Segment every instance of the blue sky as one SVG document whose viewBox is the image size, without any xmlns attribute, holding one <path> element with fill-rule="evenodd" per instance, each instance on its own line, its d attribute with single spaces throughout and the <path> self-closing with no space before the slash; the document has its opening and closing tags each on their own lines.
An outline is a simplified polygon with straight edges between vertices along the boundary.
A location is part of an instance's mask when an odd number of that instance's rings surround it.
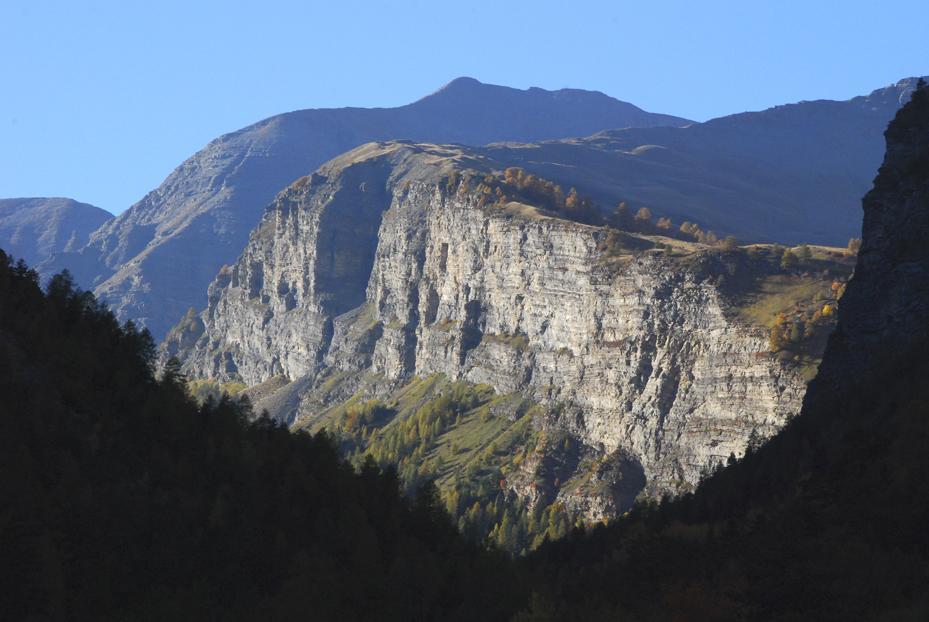
<svg viewBox="0 0 929 622">
<path fill-rule="evenodd" d="M 3 0 L 0 4 L 0 196 L 69 196 L 118 213 L 156 187 L 177 164 L 215 137 L 276 113 L 301 108 L 351 106 L 393 106 L 413 101 L 461 74 L 509 86 L 572 87 L 598 90 L 650 110 L 701 119 L 804 99 L 853 97 L 907 76 L 929 73 L 929 43 L 921 32 L 929 21 L 927 0 L 837 1 L 682 1 L 544 2 L 336 1 L 186 2 Z"/>
</svg>

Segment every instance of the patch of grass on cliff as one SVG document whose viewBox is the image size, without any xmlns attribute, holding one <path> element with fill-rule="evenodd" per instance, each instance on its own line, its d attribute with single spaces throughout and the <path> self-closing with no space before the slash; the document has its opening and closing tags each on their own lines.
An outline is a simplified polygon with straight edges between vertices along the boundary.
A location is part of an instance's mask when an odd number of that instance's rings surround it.
<svg viewBox="0 0 929 622">
<path fill-rule="evenodd" d="M 519 333 L 512 334 L 506 333 L 484 333 L 482 337 L 482 342 L 487 343 L 496 343 L 509 346 L 518 350 L 523 351 L 527 350 L 529 346 L 528 338 L 525 334 Z"/>
<path fill-rule="evenodd" d="M 243 383 L 234 381 L 221 383 L 211 379 L 200 379 L 188 381 L 188 390 L 193 398 L 201 405 L 211 398 L 215 401 L 219 401 L 224 394 L 229 396 L 234 397 L 246 390 L 247 386 Z"/>
<path fill-rule="evenodd" d="M 829 285 L 818 278 L 805 278 L 788 275 L 776 274 L 760 280 L 757 292 L 752 294 L 747 305 L 739 309 L 740 316 L 747 322 L 772 329 L 779 314 L 789 312 L 801 305 L 818 298 L 825 300 L 829 292 Z"/>
<path fill-rule="evenodd" d="M 362 391 L 313 418 L 309 426 L 310 431 L 326 429 L 336 437 L 345 456 L 358 467 L 370 456 L 380 465 L 395 467 L 405 488 L 410 492 L 427 480 L 435 481 L 448 510 L 462 531 L 476 540 L 495 545 L 515 553 L 524 553 L 539 545 L 545 537 L 561 537 L 574 522 L 563 507 L 552 507 L 542 504 L 532 509 L 503 484 L 508 474 L 512 473 L 535 444 L 536 432 L 532 423 L 537 408 L 518 395 L 497 395 L 491 387 L 450 380 L 442 374 L 412 380 L 383 399 L 369 399 Z"/>
<path fill-rule="evenodd" d="M 776 245 L 755 245 L 746 249 L 748 260 L 728 285 L 730 299 L 735 300 L 735 312 L 742 321 L 766 329 L 768 333 L 769 351 L 795 367 L 807 381 L 816 375 L 829 333 L 833 330 L 840 299 L 853 265 L 853 259 L 839 249 L 818 246 L 786 248 Z"/>
</svg>

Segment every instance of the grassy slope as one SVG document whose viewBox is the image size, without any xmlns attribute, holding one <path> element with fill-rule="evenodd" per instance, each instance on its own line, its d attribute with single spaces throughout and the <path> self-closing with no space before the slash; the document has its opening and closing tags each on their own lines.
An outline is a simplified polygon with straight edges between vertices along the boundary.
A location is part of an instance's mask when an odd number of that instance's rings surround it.
<svg viewBox="0 0 929 622">
<path fill-rule="evenodd" d="M 310 431 L 327 430 L 335 434 L 345 455 L 358 466 L 370 457 L 383 466 L 395 465 L 407 490 L 414 490 L 425 481 L 434 481 L 448 510 L 461 530 L 477 540 L 497 545 L 516 553 L 529 551 L 545 539 L 563 536 L 575 521 L 560 503 L 547 498 L 532 504 L 515 494 L 508 482 L 511 476 L 516 476 L 520 466 L 534 451 L 549 451 L 547 435 L 540 432 L 537 423 L 538 407 L 517 395 L 498 395 L 488 386 L 449 381 L 444 375 L 437 374 L 414 379 L 381 400 L 367 400 L 364 388 L 347 400 L 323 411 L 300 425 Z M 349 378 L 337 372 L 322 385 L 330 390 Z"/>
</svg>

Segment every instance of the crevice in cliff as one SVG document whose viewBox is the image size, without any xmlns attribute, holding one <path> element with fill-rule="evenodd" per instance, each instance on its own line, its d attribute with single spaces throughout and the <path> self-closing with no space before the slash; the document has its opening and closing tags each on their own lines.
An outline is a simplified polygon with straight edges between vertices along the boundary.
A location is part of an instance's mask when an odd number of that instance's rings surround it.
<svg viewBox="0 0 929 622">
<path fill-rule="evenodd" d="M 347 172 L 338 192 L 320 216 L 317 237 L 317 258 L 314 269 L 314 277 L 316 294 L 327 314 L 332 318 L 361 305 L 365 300 L 366 289 L 373 267 L 382 215 L 390 206 L 391 196 L 383 184 L 362 182 L 370 178 L 370 171 L 357 171 L 353 169 Z"/>
<path fill-rule="evenodd" d="M 480 344 L 483 337 L 483 329 L 480 323 L 482 312 L 480 301 L 476 300 L 471 300 L 465 304 L 465 318 L 462 324 L 461 331 L 461 342 L 459 354 L 459 365 L 464 365 L 470 351 L 477 347 Z"/>
<path fill-rule="evenodd" d="M 346 169 L 338 191 L 320 215 L 317 233 L 316 261 L 314 268 L 314 293 L 324 312 L 325 318 L 319 347 L 316 354 L 317 362 L 322 363 L 331 346 L 334 333 L 333 319 L 363 304 L 366 299 L 366 291 L 373 269 L 382 217 L 391 204 L 391 195 L 384 181 L 390 171 L 383 166 L 359 165 Z"/>
</svg>

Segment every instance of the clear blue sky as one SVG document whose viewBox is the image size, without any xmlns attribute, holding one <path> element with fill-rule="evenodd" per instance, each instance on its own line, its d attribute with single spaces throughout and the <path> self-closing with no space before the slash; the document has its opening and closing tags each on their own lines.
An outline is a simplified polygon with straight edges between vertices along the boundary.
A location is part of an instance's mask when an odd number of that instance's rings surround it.
<svg viewBox="0 0 929 622">
<path fill-rule="evenodd" d="M 908 76 L 929 73 L 929 46 L 925 34 L 929 11 L 928 0 L 829 0 L 637 1 L 505 2 L 419 0 L 401 1 L 185 1 L 1 0 L 0 5 L 0 196 L 69 196 L 119 213 L 159 184 L 173 168 L 215 136 L 280 112 L 307 107 L 392 106 L 410 102 L 462 74 L 509 86 L 574 87 L 598 90 L 646 109 L 701 119 L 804 99 L 849 98 Z"/>
</svg>

